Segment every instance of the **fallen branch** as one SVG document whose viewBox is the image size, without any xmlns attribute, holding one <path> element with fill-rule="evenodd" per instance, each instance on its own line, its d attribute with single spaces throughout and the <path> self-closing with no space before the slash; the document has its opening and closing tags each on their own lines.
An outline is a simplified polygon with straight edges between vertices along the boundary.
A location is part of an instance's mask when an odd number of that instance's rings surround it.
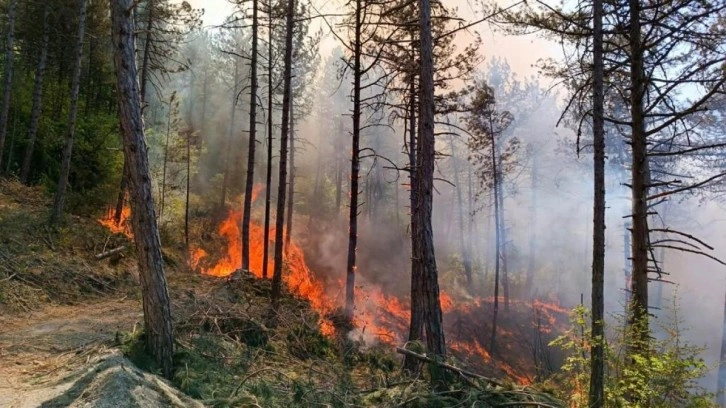
<svg viewBox="0 0 726 408">
<path fill-rule="evenodd" d="M 101 260 L 109 257 L 119 253 L 125 250 L 126 248 L 125 246 L 121 246 L 95 255 L 95 259 L 97 260 Z"/>
<path fill-rule="evenodd" d="M 496 386 L 503 386 L 504 384 L 496 380 L 465 370 L 458 368 L 443 362 L 436 361 L 428 357 L 411 351 L 400 347 L 396 347 L 396 351 L 401 354 L 407 355 L 415 358 L 422 361 L 439 366 L 443 368 L 451 371 L 463 376 L 482 380 Z"/>
</svg>

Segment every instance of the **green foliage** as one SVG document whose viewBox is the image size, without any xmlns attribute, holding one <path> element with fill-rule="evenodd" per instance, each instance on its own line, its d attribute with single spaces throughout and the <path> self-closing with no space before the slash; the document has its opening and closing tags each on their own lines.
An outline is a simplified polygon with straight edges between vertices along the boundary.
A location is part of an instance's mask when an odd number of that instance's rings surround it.
<svg viewBox="0 0 726 408">
<path fill-rule="evenodd" d="M 638 339 L 647 326 L 644 322 L 629 324 L 628 329 L 619 334 L 615 342 L 605 341 L 606 365 L 605 407 L 628 408 L 650 407 L 654 408 L 683 407 L 701 408 L 714 407 L 711 394 L 697 384 L 697 380 L 708 372 L 708 367 L 699 355 L 703 350 L 684 341 L 677 317 L 677 309 L 674 308 L 675 319 L 671 325 L 663 328 L 664 338 L 651 340 L 645 344 L 640 344 Z M 588 407 L 588 399 L 590 364 L 589 348 L 591 339 L 589 310 L 579 305 L 573 311 L 571 319 L 572 327 L 567 333 L 553 341 L 551 345 L 560 347 L 569 354 L 562 367 L 559 390 L 562 397 L 567 399 L 570 407 Z"/>
</svg>

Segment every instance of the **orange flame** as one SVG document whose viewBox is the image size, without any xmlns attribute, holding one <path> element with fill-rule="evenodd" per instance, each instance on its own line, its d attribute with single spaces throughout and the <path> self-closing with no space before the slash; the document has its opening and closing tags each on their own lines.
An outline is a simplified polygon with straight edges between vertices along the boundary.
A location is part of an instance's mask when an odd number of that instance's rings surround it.
<svg viewBox="0 0 726 408">
<path fill-rule="evenodd" d="M 355 287 L 355 328 L 351 335 L 360 337 L 364 340 L 392 344 L 403 344 L 406 340 L 410 318 L 410 301 L 384 293 L 381 287 L 360 282 Z M 284 264 L 283 281 L 291 292 L 309 301 L 311 305 L 321 316 L 321 331 L 326 335 L 332 335 L 336 332 L 333 325 L 326 317 L 341 304 L 345 281 L 321 280 L 308 268 L 302 248 L 293 241 L 286 247 L 283 259 Z M 204 274 L 220 277 L 228 276 L 240 268 L 242 247 L 240 229 L 242 214 L 239 210 L 230 210 L 227 218 L 220 223 L 217 232 L 226 242 L 225 251 L 219 259 L 213 260 L 203 248 L 193 248 L 191 254 L 191 266 Z M 523 356 L 514 356 L 505 362 L 500 358 L 493 358 L 479 339 L 470 337 L 465 340 L 461 337 L 448 338 L 448 347 L 458 356 L 464 356 L 470 363 L 496 367 L 500 373 L 505 373 L 516 382 L 527 385 L 531 383 Z M 456 302 L 450 293 L 441 291 L 440 300 L 444 319 L 453 322 L 458 319 L 468 326 L 473 320 L 481 320 L 484 310 L 490 310 L 493 298 L 467 297 L 466 301 Z M 537 301 L 532 303 L 511 299 L 510 304 L 521 306 L 522 311 L 531 306 L 540 319 L 536 327 L 543 333 L 548 333 L 561 315 L 567 315 L 568 311 L 557 305 Z M 262 279 L 262 265 L 264 256 L 268 256 L 270 272 L 274 267 L 274 260 L 264 252 L 264 227 L 250 221 L 250 273 Z M 497 331 L 501 344 L 514 343 L 522 337 L 520 333 L 509 330 L 501 324 Z M 471 327 L 463 331 L 489 337 L 478 328 Z M 274 247 L 274 229 L 271 233 L 270 249 Z M 257 185 L 253 193 L 253 200 L 259 193 L 261 189 Z M 515 349 L 507 348 L 510 354 L 519 352 Z"/>
<path fill-rule="evenodd" d="M 133 234 L 131 230 L 131 208 L 126 204 L 124 204 L 121 214 L 120 222 L 117 224 L 114 219 L 115 209 L 109 208 L 105 216 L 97 220 L 102 225 L 109 229 L 113 234 L 122 234 L 126 236 L 130 239 L 133 239 Z"/>
</svg>

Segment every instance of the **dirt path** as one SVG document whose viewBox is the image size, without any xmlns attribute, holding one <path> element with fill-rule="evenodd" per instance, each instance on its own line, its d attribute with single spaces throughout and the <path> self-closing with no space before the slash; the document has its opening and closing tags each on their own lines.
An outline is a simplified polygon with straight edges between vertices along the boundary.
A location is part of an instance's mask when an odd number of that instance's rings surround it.
<svg viewBox="0 0 726 408">
<path fill-rule="evenodd" d="M 72 384 L 64 384 L 61 380 L 71 372 L 76 371 L 93 358 L 108 352 L 108 347 L 113 341 L 117 331 L 132 331 L 135 324 L 142 325 L 143 317 L 140 302 L 121 298 L 113 298 L 75 306 L 51 306 L 25 315 L 11 316 L 0 316 L 0 406 L 5 408 L 36 407 L 69 388 Z"/>
</svg>

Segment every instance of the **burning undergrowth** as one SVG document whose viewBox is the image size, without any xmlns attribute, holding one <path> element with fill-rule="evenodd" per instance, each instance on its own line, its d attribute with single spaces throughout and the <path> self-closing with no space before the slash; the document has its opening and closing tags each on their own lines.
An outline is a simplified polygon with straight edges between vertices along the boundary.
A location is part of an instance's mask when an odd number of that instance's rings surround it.
<svg viewBox="0 0 726 408">
<path fill-rule="evenodd" d="M 500 377 L 505 376 L 521 384 L 529 384 L 536 378 L 548 374 L 559 366 L 560 357 L 546 345 L 567 327 L 568 311 L 553 304 L 538 302 L 531 303 L 512 299 L 506 307 L 500 298 L 498 326 L 495 339 L 492 338 L 493 299 L 475 298 L 463 293 L 442 291 L 441 297 L 448 347 L 451 355 L 461 363 L 487 375 Z M 366 284 L 364 275 L 356 289 L 356 317 L 349 338 L 367 346 L 382 345 L 392 346 L 404 344 L 408 333 L 409 315 L 409 301 L 406 297 L 386 292 L 380 285 Z M 331 338 L 335 333 L 336 321 L 344 294 L 344 283 L 342 279 L 330 279 L 331 274 L 316 274 L 306 263 L 304 250 L 294 241 L 287 247 L 284 259 L 283 280 L 288 290 L 298 298 L 307 301 L 317 313 L 322 333 Z M 193 248 L 191 255 L 192 267 L 205 275 L 217 277 L 228 277 L 237 272 L 241 264 L 240 212 L 231 210 L 227 218 L 221 222 L 217 230 L 218 238 L 209 240 L 204 247 Z M 262 261 L 264 254 L 264 229 L 252 221 L 250 231 L 250 275 L 262 279 Z M 272 275 L 273 261 L 270 257 L 268 274 Z"/>
</svg>

